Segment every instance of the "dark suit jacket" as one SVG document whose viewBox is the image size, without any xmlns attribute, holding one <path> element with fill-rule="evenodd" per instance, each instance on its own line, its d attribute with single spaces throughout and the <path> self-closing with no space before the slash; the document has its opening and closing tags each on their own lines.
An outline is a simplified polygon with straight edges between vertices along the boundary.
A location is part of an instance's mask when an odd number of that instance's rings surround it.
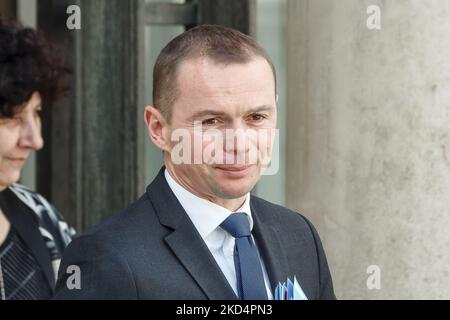
<svg viewBox="0 0 450 320">
<path fill-rule="evenodd" d="M 209 299 L 228 300 L 237 299 L 235 295 L 212 255 L 191 221 L 166 182 L 163 168 L 142 197 L 122 212 L 110 218 L 73 241 L 65 251 L 59 274 L 55 299 L 156 299 L 195 300 Z M 308 299 L 335 299 L 331 277 L 324 252 L 317 232 L 308 220 L 299 214 L 282 207 L 252 196 L 250 202 L 254 224 L 253 235 L 267 270 L 272 289 L 280 282 L 285 282 L 287 277 L 296 277 Z M 78 265 L 81 271 L 81 289 L 68 290 L 66 283 L 72 274 L 65 271 L 69 265 Z"/>
</svg>

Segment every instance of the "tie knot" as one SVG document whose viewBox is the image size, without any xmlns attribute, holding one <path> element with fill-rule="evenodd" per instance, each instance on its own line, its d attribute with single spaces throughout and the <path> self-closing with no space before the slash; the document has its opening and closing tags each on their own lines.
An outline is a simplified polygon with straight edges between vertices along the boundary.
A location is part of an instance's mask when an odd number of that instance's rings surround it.
<svg viewBox="0 0 450 320">
<path fill-rule="evenodd" d="M 249 221 L 245 213 L 232 213 L 220 226 L 235 238 L 249 237 L 251 234 Z"/>
</svg>

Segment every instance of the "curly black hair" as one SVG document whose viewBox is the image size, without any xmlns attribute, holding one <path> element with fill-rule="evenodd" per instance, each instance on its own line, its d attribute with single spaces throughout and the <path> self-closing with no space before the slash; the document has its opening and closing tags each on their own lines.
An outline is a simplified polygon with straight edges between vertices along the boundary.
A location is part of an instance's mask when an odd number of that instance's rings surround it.
<svg viewBox="0 0 450 320">
<path fill-rule="evenodd" d="M 56 47 L 47 42 L 43 35 L 39 32 L 30 28 L 25 28 L 18 23 L 14 22 L 5 22 L 0 19 L 0 117 L 13 117 L 24 105 L 31 97 L 34 92 L 40 92 L 44 107 L 49 107 L 60 97 L 67 91 L 66 76 L 70 71 L 64 64 L 64 60 Z"/>
</svg>

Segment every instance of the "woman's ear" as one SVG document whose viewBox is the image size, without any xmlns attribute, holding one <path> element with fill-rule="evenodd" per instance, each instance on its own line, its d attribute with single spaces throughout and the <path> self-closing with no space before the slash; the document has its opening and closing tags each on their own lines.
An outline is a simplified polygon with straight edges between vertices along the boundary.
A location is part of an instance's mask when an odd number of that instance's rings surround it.
<svg viewBox="0 0 450 320">
<path fill-rule="evenodd" d="M 160 149 L 160 150 L 170 152 L 170 144 L 167 140 L 165 134 L 167 127 L 167 123 L 162 115 L 159 110 L 152 106 L 146 106 L 144 114 L 144 120 L 146 124 L 149 136 L 154 145 Z"/>
</svg>

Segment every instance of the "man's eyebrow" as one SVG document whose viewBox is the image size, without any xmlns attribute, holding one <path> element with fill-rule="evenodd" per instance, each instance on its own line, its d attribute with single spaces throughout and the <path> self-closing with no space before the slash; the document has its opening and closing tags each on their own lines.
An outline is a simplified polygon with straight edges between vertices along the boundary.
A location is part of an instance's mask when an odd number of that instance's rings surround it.
<svg viewBox="0 0 450 320">
<path fill-rule="evenodd" d="M 205 116 L 222 116 L 226 115 L 226 113 L 222 111 L 212 110 L 202 110 L 189 117 L 193 120 L 204 117 Z"/>
<path fill-rule="evenodd" d="M 227 116 L 226 112 L 215 110 L 202 110 L 189 117 L 193 120 L 201 118 L 205 116 Z M 246 111 L 246 114 L 250 114 L 255 113 L 266 111 L 273 111 L 274 107 L 271 105 L 262 105 L 264 106 L 259 106 Z"/>
<path fill-rule="evenodd" d="M 274 110 L 274 106 L 272 105 L 264 105 L 262 106 L 256 107 L 251 109 L 247 111 L 248 114 L 261 112 L 268 111 L 272 111 Z"/>
</svg>

